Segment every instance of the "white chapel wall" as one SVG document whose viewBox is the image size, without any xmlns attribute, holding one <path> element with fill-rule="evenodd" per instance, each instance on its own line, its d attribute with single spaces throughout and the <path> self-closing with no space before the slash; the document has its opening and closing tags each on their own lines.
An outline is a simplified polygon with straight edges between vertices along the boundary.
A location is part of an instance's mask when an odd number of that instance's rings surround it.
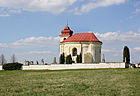
<svg viewBox="0 0 140 96">
<path fill-rule="evenodd" d="M 65 55 L 66 58 L 66 56 L 72 54 L 70 55 L 74 54 L 72 52 L 73 48 L 76 48 L 77 49 L 77 53 L 79 56 L 82 50 L 82 58 L 83 56 L 82 61 L 83 63 L 87 63 L 86 61 L 86 54 L 88 53 L 92 55 L 92 58 L 93 60 L 89 62 L 88 63 L 97 63 L 101 62 L 101 44 L 97 43 L 81 43 L 83 44 L 79 43 L 63 43 L 65 44 L 60 44 L 60 53 L 61 55 L 64 51 Z M 72 56 L 73 60 L 76 61 L 76 56 Z"/>
<path fill-rule="evenodd" d="M 112 62 L 108 63 L 100 63 L 96 64 L 98 63 L 92 64 L 62 64 L 48 65 L 35 65 L 23 66 L 23 70 L 56 70 L 71 69 L 92 69 L 107 68 L 125 68 L 126 64 L 124 63 L 119 62 L 113 63 L 114 62 L 110 63 Z"/>
</svg>

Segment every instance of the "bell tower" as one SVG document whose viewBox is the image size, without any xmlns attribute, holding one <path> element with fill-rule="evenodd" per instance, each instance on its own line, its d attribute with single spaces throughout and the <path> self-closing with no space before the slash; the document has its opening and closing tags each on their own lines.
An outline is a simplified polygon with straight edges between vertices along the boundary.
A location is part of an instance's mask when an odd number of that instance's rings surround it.
<svg viewBox="0 0 140 96">
<path fill-rule="evenodd" d="M 61 31 L 61 35 L 59 35 L 60 39 L 60 43 L 61 42 L 65 40 L 69 37 L 72 36 L 73 32 L 69 27 L 68 24 L 67 24 L 64 30 Z"/>
</svg>

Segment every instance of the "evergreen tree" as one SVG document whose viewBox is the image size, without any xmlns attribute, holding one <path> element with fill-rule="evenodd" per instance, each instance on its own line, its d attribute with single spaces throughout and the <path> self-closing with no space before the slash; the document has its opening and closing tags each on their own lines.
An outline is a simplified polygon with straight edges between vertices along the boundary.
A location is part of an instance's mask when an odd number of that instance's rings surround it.
<svg viewBox="0 0 140 96">
<path fill-rule="evenodd" d="M 82 63 L 82 54 L 80 52 L 79 59 L 79 63 Z"/>
<path fill-rule="evenodd" d="M 69 57 L 69 64 L 72 64 L 72 58 L 70 54 Z"/>
<path fill-rule="evenodd" d="M 126 46 L 124 46 L 123 53 L 123 62 L 130 63 L 130 57 L 129 48 Z"/>
<path fill-rule="evenodd" d="M 72 64 L 72 59 L 71 55 L 68 55 L 66 58 L 66 64 Z"/>
<path fill-rule="evenodd" d="M 63 59 L 63 55 L 61 53 L 59 60 L 59 64 L 63 64 L 63 60 L 61 59 Z"/>
<path fill-rule="evenodd" d="M 76 58 L 76 63 L 81 63 L 79 61 L 80 59 L 78 54 Z"/>
<path fill-rule="evenodd" d="M 64 51 L 62 55 L 62 59 L 63 63 L 61 64 L 65 64 L 65 56 Z"/>
<path fill-rule="evenodd" d="M 80 52 L 80 55 L 77 55 L 76 59 L 76 63 L 82 63 L 82 54 Z"/>
<path fill-rule="evenodd" d="M 66 58 L 66 64 L 69 64 L 69 54 Z"/>
<path fill-rule="evenodd" d="M 61 53 L 59 60 L 59 64 L 65 64 L 65 57 L 64 52 L 62 55 Z"/>
</svg>

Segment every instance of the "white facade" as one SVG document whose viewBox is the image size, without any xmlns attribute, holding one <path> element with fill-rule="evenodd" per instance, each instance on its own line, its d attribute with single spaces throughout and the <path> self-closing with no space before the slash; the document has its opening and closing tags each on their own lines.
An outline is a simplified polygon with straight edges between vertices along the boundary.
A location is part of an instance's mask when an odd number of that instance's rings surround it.
<svg viewBox="0 0 140 96">
<path fill-rule="evenodd" d="M 76 64 L 76 57 L 78 56 L 74 56 L 73 53 L 73 49 L 76 48 L 77 50 L 77 55 L 80 55 L 81 52 L 82 56 L 82 63 L 97 63 L 101 62 L 101 43 L 95 42 L 69 42 L 65 43 L 61 43 L 60 46 L 60 54 L 64 53 L 65 54 L 65 58 L 66 56 L 71 54 L 73 61 L 75 61 Z"/>
</svg>

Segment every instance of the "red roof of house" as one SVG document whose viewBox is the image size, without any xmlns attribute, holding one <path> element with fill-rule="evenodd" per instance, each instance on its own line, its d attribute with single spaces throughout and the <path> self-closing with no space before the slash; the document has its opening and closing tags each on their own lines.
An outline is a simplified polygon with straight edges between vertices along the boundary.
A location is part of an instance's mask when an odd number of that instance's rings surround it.
<svg viewBox="0 0 140 96">
<path fill-rule="evenodd" d="M 77 33 L 69 37 L 65 40 L 60 43 L 69 42 L 97 42 L 102 43 L 102 42 L 98 40 L 96 36 L 95 37 L 94 33 L 90 32 L 92 33 Z"/>
<path fill-rule="evenodd" d="M 68 25 L 67 25 L 64 30 L 61 31 L 61 35 L 59 36 L 70 36 L 74 33 L 73 32 L 69 27 Z"/>
</svg>

